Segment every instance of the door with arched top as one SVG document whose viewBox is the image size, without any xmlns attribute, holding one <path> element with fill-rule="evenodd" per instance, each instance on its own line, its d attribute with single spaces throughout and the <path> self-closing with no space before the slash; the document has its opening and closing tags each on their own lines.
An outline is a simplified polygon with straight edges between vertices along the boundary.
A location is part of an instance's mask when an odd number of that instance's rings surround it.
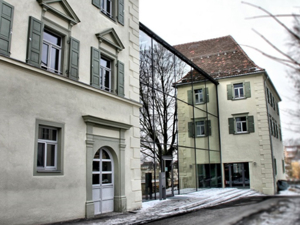
<svg viewBox="0 0 300 225">
<path fill-rule="evenodd" d="M 93 170 L 92 174 L 93 178 L 93 190 L 94 212 L 95 214 L 99 214 L 103 213 L 112 212 L 114 209 L 114 186 L 113 159 L 109 151 L 109 150 L 102 148 L 95 153 L 93 161 Z"/>
</svg>

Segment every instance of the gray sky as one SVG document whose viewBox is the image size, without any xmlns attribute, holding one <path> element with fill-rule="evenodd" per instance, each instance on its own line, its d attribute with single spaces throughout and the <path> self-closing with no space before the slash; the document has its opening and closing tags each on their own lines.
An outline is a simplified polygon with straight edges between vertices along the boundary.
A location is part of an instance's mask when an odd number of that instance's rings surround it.
<svg viewBox="0 0 300 225">
<path fill-rule="evenodd" d="M 270 18 L 248 19 L 247 18 L 259 15 L 266 15 L 261 11 L 246 4 L 242 4 L 240 0 L 144 0 L 140 0 L 140 21 L 171 45 L 187 43 L 230 35 L 237 41 L 252 60 L 259 66 L 266 69 L 282 99 L 282 101 L 279 105 L 281 112 L 281 122 L 283 129 L 282 131 L 284 139 L 295 138 L 299 138 L 300 135 L 289 131 L 288 128 L 289 118 L 283 110 L 287 110 L 288 108 L 295 107 L 288 98 L 293 98 L 292 84 L 286 77 L 288 68 L 267 58 L 256 51 L 242 45 L 250 45 L 271 54 L 279 56 L 267 43 L 252 30 L 253 28 L 283 50 L 288 50 L 286 43 L 289 39 L 283 28 Z M 274 14 L 282 14 L 299 13 L 300 9 L 300 0 L 248 0 L 248 2 L 262 7 Z M 288 17 L 279 19 L 286 24 L 292 26 L 292 20 Z"/>
</svg>

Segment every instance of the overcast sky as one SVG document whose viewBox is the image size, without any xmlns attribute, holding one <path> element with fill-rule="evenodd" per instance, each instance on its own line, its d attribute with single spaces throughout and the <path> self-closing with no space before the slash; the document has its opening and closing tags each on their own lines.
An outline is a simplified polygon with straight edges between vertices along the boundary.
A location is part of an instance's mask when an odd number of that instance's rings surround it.
<svg viewBox="0 0 300 225">
<path fill-rule="evenodd" d="M 290 107 L 294 107 L 293 103 L 287 98 L 293 98 L 292 83 L 287 79 L 287 75 L 288 68 L 269 59 L 254 50 L 242 45 L 249 45 L 260 49 L 268 53 L 276 55 L 277 53 L 260 37 L 252 30 L 254 29 L 270 40 L 270 41 L 284 50 L 288 50 L 286 43 L 289 39 L 283 28 L 270 18 L 246 19 L 258 15 L 266 15 L 258 9 L 242 3 L 240 0 L 144 0 L 140 0 L 140 21 L 146 26 L 167 42 L 172 45 L 187 43 L 230 35 L 237 41 L 252 60 L 259 66 L 266 69 L 283 101 L 279 105 L 281 112 L 281 117 L 282 131 L 284 140 L 291 138 L 299 138 L 300 135 L 289 131 L 288 128 L 289 118 L 283 110 L 287 110 Z M 274 14 L 282 14 L 299 13 L 300 9 L 300 0 L 248 0 L 247 2 L 260 6 Z M 288 18 L 281 18 L 281 21 L 292 27 L 292 19 Z"/>
</svg>

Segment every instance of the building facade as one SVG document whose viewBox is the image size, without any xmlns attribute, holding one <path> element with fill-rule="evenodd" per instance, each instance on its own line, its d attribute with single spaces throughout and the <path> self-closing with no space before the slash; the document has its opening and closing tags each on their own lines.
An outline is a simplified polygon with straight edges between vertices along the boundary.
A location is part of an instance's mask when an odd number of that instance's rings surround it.
<svg viewBox="0 0 300 225">
<path fill-rule="evenodd" d="M 178 97 L 189 104 L 178 103 L 179 145 L 190 145 L 188 156 L 184 150 L 179 151 L 179 162 L 180 179 L 184 179 L 183 174 L 190 183 L 187 187 L 233 187 L 250 188 L 265 194 L 274 194 L 277 190 L 277 180 L 285 178 L 284 165 L 284 160 L 280 120 L 278 104 L 281 100 L 270 78 L 265 70 L 257 66 L 246 54 L 231 36 L 173 46 L 180 52 L 218 81 L 217 90 L 201 74 L 191 71 L 176 84 L 178 91 Z M 186 184 L 186 182 L 181 182 L 181 188 Z"/>
<path fill-rule="evenodd" d="M 0 113 L 1 117 L 0 136 L 0 200 L 0 224 L 31 224 L 50 223 L 81 218 L 90 218 L 106 212 L 133 210 L 141 207 L 139 120 L 139 28 L 139 7 L 138 0 L 120 0 L 104 1 L 96 0 L 84 2 L 76 0 L 30 0 L 26 1 L 8 0 L 0 0 Z"/>
</svg>

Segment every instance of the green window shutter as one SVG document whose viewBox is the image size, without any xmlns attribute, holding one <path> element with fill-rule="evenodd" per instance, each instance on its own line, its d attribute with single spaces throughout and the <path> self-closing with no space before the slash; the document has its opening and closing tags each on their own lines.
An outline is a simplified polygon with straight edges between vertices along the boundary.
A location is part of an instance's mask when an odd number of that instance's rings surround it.
<svg viewBox="0 0 300 225">
<path fill-rule="evenodd" d="M 91 81 L 90 81 L 92 86 L 97 87 L 95 88 L 100 88 L 100 64 L 101 54 L 99 50 L 95 48 L 91 47 Z"/>
<path fill-rule="evenodd" d="M 228 84 L 227 87 L 227 98 L 228 100 L 232 100 L 233 98 L 232 88 L 232 84 Z"/>
<path fill-rule="evenodd" d="M 124 64 L 122 62 L 118 61 L 118 83 L 117 94 L 122 97 L 124 97 Z"/>
<path fill-rule="evenodd" d="M 248 116 L 248 132 L 251 133 L 255 132 L 254 119 L 254 117 L 252 116 Z"/>
<path fill-rule="evenodd" d="M 100 9 L 101 4 L 101 0 L 92 0 L 92 4 L 96 7 Z"/>
<path fill-rule="evenodd" d="M 42 22 L 30 16 L 29 19 L 29 29 L 28 36 L 27 55 L 27 63 L 37 67 L 40 67 L 41 61 L 42 48 L 43 32 L 43 27 L 44 27 Z"/>
<path fill-rule="evenodd" d="M 211 122 L 212 121 L 208 120 L 206 122 L 206 134 L 207 136 L 211 136 Z"/>
<path fill-rule="evenodd" d="M 77 40 L 71 37 L 70 40 L 70 44 L 69 61 L 69 78 L 74 80 L 78 80 L 79 76 L 79 58 L 80 42 Z"/>
<path fill-rule="evenodd" d="M 193 105 L 193 95 L 192 90 L 188 90 L 187 93 L 188 100 L 188 104 Z"/>
<path fill-rule="evenodd" d="M 251 97 L 251 93 L 250 82 L 245 82 L 244 84 L 245 92 L 245 96 L 246 98 L 250 98 Z"/>
<path fill-rule="evenodd" d="M 234 118 L 228 118 L 229 130 L 229 134 L 234 134 L 235 133 L 234 124 Z"/>
<path fill-rule="evenodd" d="M 209 102 L 209 93 L 208 88 L 203 89 L 205 90 L 204 97 L 205 95 L 205 99 L 204 100 L 206 103 Z"/>
<path fill-rule="evenodd" d="M 191 137 L 195 137 L 195 132 L 194 123 L 192 122 L 188 122 L 188 136 Z"/>
<path fill-rule="evenodd" d="M 124 0 L 118 0 L 118 22 L 123 25 L 124 25 Z"/>
<path fill-rule="evenodd" d="M 0 1 L 0 54 L 5 54 L 3 55 L 9 56 L 10 55 L 11 35 L 12 25 L 13 21 L 13 17 L 14 7 L 5 2 L 1 0 Z"/>
</svg>

